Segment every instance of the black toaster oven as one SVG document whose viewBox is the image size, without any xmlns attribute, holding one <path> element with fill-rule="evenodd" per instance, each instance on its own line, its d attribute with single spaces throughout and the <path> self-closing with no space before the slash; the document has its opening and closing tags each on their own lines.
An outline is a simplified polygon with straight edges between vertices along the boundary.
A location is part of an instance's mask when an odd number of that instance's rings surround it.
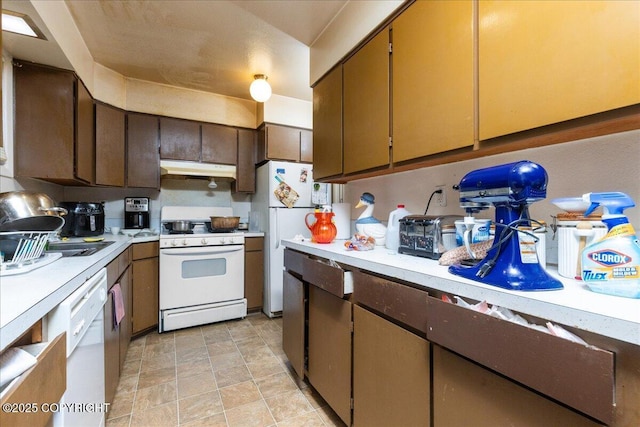
<svg viewBox="0 0 640 427">
<path fill-rule="evenodd" d="M 439 259 L 442 254 L 447 251 L 456 247 L 455 221 L 464 219 L 459 215 L 434 216 L 418 215 L 409 215 L 400 220 L 399 231 L 399 253 L 434 259 Z"/>
<path fill-rule="evenodd" d="M 98 236 L 104 234 L 105 216 L 103 202 L 63 202 L 59 204 L 69 211 L 65 218 L 65 223 L 60 232 L 61 237 L 83 237 Z"/>
</svg>

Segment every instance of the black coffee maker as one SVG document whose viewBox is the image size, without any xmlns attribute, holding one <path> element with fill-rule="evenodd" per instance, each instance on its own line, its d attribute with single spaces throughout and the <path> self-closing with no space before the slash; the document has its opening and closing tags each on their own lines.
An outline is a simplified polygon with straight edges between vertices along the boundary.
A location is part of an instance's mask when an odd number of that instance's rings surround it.
<svg viewBox="0 0 640 427">
<path fill-rule="evenodd" d="M 144 229 L 150 227 L 149 198 L 141 197 L 132 197 L 130 198 L 125 198 L 124 203 L 124 229 Z"/>
</svg>

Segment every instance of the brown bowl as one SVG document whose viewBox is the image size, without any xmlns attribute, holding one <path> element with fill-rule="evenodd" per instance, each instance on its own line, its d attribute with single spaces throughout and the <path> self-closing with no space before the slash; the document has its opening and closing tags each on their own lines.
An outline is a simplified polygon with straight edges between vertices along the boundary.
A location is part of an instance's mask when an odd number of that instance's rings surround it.
<svg viewBox="0 0 640 427">
<path fill-rule="evenodd" d="M 217 216 L 210 217 L 211 221 L 211 228 L 215 230 L 234 230 L 238 228 L 239 224 L 240 217 L 235 217 L 227 216 L 229 217 Z"/>
</svg>

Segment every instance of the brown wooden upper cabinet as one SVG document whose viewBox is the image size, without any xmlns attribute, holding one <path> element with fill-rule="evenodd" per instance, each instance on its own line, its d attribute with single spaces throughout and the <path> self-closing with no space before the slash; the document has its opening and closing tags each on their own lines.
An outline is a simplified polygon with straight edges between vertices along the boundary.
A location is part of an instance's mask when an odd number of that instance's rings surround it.
<svg viewBox="0 0 640 427">
<path fill-rule="evenodd" d="M 389 156 L 390 120 L 390 104 L 389 87 L 390 83 L 389 62 L 389 29 L 385 28 L 344 63 L 343 70 L 344 85 L 343 90 L 344 120 L 343 124 L 344 172 L 346 174 L 388 165 L 390 161 Z"/>
<path fill-rule="evenodd" d="M 156 116 L 137 113 L 127 113 L 127 186 L 130 187 L 160 189 L 159 139 L 159 118 Z"/>
<path fill-rule="evenodd" d="M 640 103 L 640 27 L 637 22 L 640 15 L 640 3 L 636 1 L 542 2 L 509 2 L 484 0 L 479 3 L 479 133 L 482 140 Z"/>
<path fill-rule="evenodd" d="M 124 187 L 125 183 L 125 111 L 102 103 L 95 103 L 95 138 L 96 172 L 95 184 L 99 185 L 119 187 Z"/>
<path fill-rule="evenodd" d="M 392 22 L 393 47 L 391 56 L 393 65 L 392 92 L 392 161 L 395 163 L 473 145 L 474 141 L 473 62 L 473 1 L 448 2 L 432 1 L 417 1 Z"/>
<path fill-rule="evenodd" d="M 27 177 L 40 179 L 64 185 L 89 185 L 95 182 L 94 107 L 91 95 L 73 72 L 30 63 L 14 59 L 15 123 L 15 177 Z"/>
<path fill-rule="evenodd" d="M 342 92 L 343 88 L 342 77 L 342 66 L 339 65 L 317 83 L 313 90 L 313 151 L 314 167 L 313 171 L 314 179 L 319 179 L 342 174 L 343 153 L 342 130 L 343 123 L 342 118 Z"/>
<path fill-rule="evenodd" d="M 237 162 L 236 179 L 232 184 L 233 191 L 247 193 L 255 193 L 255 174 L 256 152 L 257 131 L 250 129 L 238 129 L 237 154 Z"/>
<path fill-rule="evenodd" d="M 162 159 L 195 161 L 200 161 L 201 155 L 201 147 L 200 122 L 165 117 L 160 117 L 160 156 Z"/>
<path fill-rule="evenodd" d="M 202 146 L 201 161 L 210 163 L 236 165 L 238 154 L 238 130 L 232 127 L 221 125 L 204 123 L 201 125 L 202 139 Z"/>
<path fill-rule="evenodd" d="M 286 126 L 271 124 L 262 124 L 258 130 L 258 139 L 257 164 L 267 160 L 280 160 L 296 162 L 313 162 L 312 134 L 310 130 Z"/>
</svg>

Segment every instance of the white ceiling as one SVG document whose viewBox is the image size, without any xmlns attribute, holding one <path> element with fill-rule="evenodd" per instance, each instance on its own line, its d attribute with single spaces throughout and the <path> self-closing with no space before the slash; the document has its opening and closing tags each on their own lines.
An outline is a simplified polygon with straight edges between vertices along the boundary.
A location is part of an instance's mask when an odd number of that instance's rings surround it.
<svg viewBox="0 0 640 427">
<path fill-rule="evenodd" d="M 95 61 L 127 77 L 247 99 L 251 99 L 248 88 L 255 74 L 266 74 L 275 94 L 311 101 L 312 91 L 309 86 L 309 47 L 349 0 L 129 0 L 125 1 L 105 0 L 65 0 L 83 39 Z M 25 51 L 24 42 L 25 37 L 3 32 L 3 46 L 15 57 L 32 60 Z M 3 0 L 3 8 L 16 11 L 21 8 L 36 12 L 23 0 Z M 50 42 L 29 41 L 33 50 L 61 50 Z M 31 16 L 38 25 L 43 24 L 38 17 Z M 45 34 L 49 36 L 47 28 L 41 28 Z"/>
</svg>

